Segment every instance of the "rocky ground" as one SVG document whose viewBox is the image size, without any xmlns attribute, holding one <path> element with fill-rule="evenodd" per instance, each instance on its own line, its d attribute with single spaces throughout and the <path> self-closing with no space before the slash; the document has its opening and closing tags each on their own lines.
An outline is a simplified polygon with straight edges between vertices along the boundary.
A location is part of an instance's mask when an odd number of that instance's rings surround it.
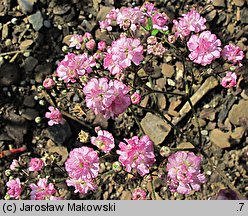
<svg viewBox="0 0 248 216">
<path fill-rule="evenodd" d="M 58 165 L 62 167 L 71 149 L 82 145 L 78 139 L 78 135 L 81 130 L 90 130 L 83 125 L 100 126 L 113 132 L 120 140 L 124 137 L 139 134 L 139 130 L 132 115 L 128 112 L 118 117 L 115 122 L 111 120 L 107 121 L 100 116 L 96 116 L 90 111 L 83 112 L 80 108 L 82 103 L 82 93 L 78 91 L 68 91 L 64 94 L 58 93 L 58 101 L 66 114 L 65 118 L 68 123 L 63 126 L 49 127 L 44 117 L 49 101 L 39 88 L 45 77 L 54 74 L 57 62 L 62 59 L 64 54 L 62 49 L 68 40 L 66 36 L 75 33 L 83 34 L 88 31 L 95 35 L 96 39 L 103 39 L 104 35 L 98 30 L 98 21 L 104 18 L 111 7 L 141 5 L 144 1 L 84 0 L 0 0 L 0 143 L 0 152 L 12 148 L 27 147 L 26 151 L 22 153 L 23 163 L 27 163 L 29 158 L 46 154 L 58 156 Z M 201 141 L 205 151 L 210 155 L 210 159 L 203 166 L 208 179 L 201 192 L 186 196 L 170 194 L 162 181 L 157 178 L 153 178 L 157 199 L 213 199 L 221 188 L 231 188 L 238 192 L 242 197 L 248 197 L 248 141 L 247 137 L 248 125 L 248 71 L 247 67 L 248 29 L 248 0 L 215 0 L 205 9 L 206 2 L 201 0 L 199 9 L 204 9 L 202 14 L 207 20 L 212 32 L 219 36 L 222 40 L 223 44 L 231 41 L 241 47 L 246 55 L 244 65 L 239 71 L 239 80 L 236 88 L 227 90 L 221 87 L 217 78 L 203 74 L 199 68 L 194 68 L 195 81 L 192 87 L 192 99 L 201 130 Z M 196 118 L 193 118 L 190 107 L 179 97 L 168 97 L 161 94 L 156 94 L 159 109 L 177 126 L 193 140 L 199 140 Z M 147 135 L 151 137 L 158 150 L 163 145 L 180 148 L 191 148 L 191 144 L 177 135 L 171 127 L 161 119 L 152 113 L 139 111 L 136 116 Z M 151 184 L 146 180 L 137 180 L 133 181 L 132 176 L 119 174 L 102 175 L 102 185 L 98 192 L 91 193 L 85 198 L 92 199 L 131 199 L 131 189 L 138 185 L 146 185 L 147 189 L 151 192 Z M 182 79 L 183 67 L 181 62 L 167 54 L 161 62 L 153 62 L 154 72 L 152 76 L 155 88 L 159 90 L 183 89 Z M 197 3 L 197 1 L 160 0 L 156 2 L 157 7 L 168 14 L 171 20 Z M 6 190 L 5 186 L 7 179 L 5 172 L 14 158 L 18 158 L 19 155 L 1 156 L 0 161 L 0 199 L 4 197 Z M 102 173 L 111 170 L 111 162 L 117 158 L 106 158 L 101 169 Z M 79 199 L 64 184 L 60 183 L 67 199 Z M 142 106 L 146 106 L 152 102 L 151 96 L 146 96 L 142 101 Z M 62 174 L 57 170 L 53 170 L 54 179 L 60 178 Z M 34 121 L 37 116 L 43 118 L 39 124 Z"/>
</svg>

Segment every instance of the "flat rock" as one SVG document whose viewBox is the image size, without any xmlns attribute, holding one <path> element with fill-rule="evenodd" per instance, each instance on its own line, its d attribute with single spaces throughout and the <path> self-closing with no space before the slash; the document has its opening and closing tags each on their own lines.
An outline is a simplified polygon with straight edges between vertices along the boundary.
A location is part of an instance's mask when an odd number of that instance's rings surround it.
<svg viewBox="0 0 248 216">
<path fill-rule="evenodd" d="M 244 7 L 241 11 L 241 22 L 247 24 L 248 24 L 248 8 L 246 7 Z"/>
<path fill-rule="evenodd" d="M 21 41 L 20 48 L 21 50 L 25 50 L 30 47 L 33 43 L 34 41 L 29 39 L 27 40 L 26 40 L 22 42 Z"/>
<path fill-rule="evenodd" d="M 34 3 L 38 2 L 36 1 L 38 0 L 18 0 L 18 4 L 21 10 L 24 14 L 29 13 L 31 13 L 33 10 Z"/>
<path fill-rule="evenodd" d="M 14 140 L 17 144 L 23 144 L 24 138 L 24 136 L 27 132 L 27 128 L 28 126 L 26 120 L 22 117 L 16 114 L 15 114 L 13 110 L 11 110 L 6 116 L 7 124 L 5 128 L 6 131 L 8 136 Z"/>
<path fill-rule="evenodd" d="M 121 200 L 131 200 L 131 192 L 129 191 L 123 191 L 121 195 L 120 201 Z"/>
<path fill-rule="evenodd" d="M 21 116 L 28 120 L 32 121 L 36 119 L 35 118 L 39 116 L 39 112 L 37 110 L 30 108 L 28 108 L 24 110 L 23 111 Z"/>
<path fill-rule="evenodd" d="M 71 137 L 72 133 L 70 127 L 67 122 L 65 124 L 61 124 L 50 126 L 45 130 L 45 136 L 49 138 L 56 143 L 61 145 L 63 144 Z"/>
<path fill-rule="evenodd" d="M 206 15 L 206 19 L 209 23 L 210 22 L 215 18 L 217 14 L 216 10 L 213 10 Z"/>
<path fill-rule="evenodd" d="M 243 127 L 239 127 L 235 128 L 234 132 L 231 133 L 231 137 L 234 139 L 241 139 L 243 137 L 245 130 Z"/>
<path fill-rule="evenodd" d="M 29 16 L 28 17 L 29 22 L 32 24 L 33 28 L 35 31 L 39 31 L 43 25 L 43 19 L 42 15 L 40 11 L 37 11 L 36 13 Z"/>
<path fill-rule="evenodd" d="M 68 157 L 68 152 L 66 147 L 62 146 L 53 146 L 48 149 L 49 153 L 55 153 L 59 155 L 58 160 L 57 158 L 56 162 L 59 166 L 63 166 L 65 162 Z"/>
<path fill-rule="evenodd" d="M 225 7 L 225 0 L 213 0 L 213 5 L 219 7 Z"/>
<path fill-rule="evenodd" d="M 245 4 L 245 0 L 233 0 L 233 3 L 237 6 L 241 7 Z"/>
<path fill-rule="evenodd" d="M 30 95 L 26 95 L 25 97 L 24 95 L 23 105 L 27 107 L 33 108 L 34 107 L 36 102 L 35 101 L 33 96 L 32 95 L 28 96 Z"/>
<path fill-rule="evenodd" d="M 8 63 L 0 67 L 0 86 L 9 86 L 11 85 L 19 82 L 21 76 L 20 71 L 19 65 L 15 63 L 14 64 Z"/>
<path fill-rule="evenodd" d="M 194 149 L 195 148 L 194 145 L 189 142 L 184 142 L 180 143 L 177 147 L 179 149 Z"/>
<path fill-rule="evenodd" d="M 223 148 L 227 148 L 231 146 L 231 145 L 229 141 L 230 135 L 226 133 L 225 133 L 218 129 L 215 129 L 210 132 L 210 137 L 209 137 L 211 142 L 215 145 L 223 149 Z"/>
<path fill-rule="evenodd" d="M 38 63 L 38 60 L 35 58 L 31 56 L 29 56 L 29 57 L 25 59 L 24 63 L 24 67 L 25 71 L 29 72 L 33 71 L 35 67 Z"/>
<path fill-rule="evenodd" d="M 173 66 L 169 64 L 165 63 L 163 63 L 162 66 L 162 72 L 165 77 L 167 77 L 171 78 L 174 74 L 175 71 Z"/>
<path fill-rule="evenodd" d="M 62 15 L 67 13 L 71 8 L 71 6 L 69 5 L 56 5 L 53 9 L 53 13 L 56 15 Z"/>
<path fill-rule="evenodd" d="M 164 120 L 153 114 L 149 112 L 148 112 L 141 122 L 141 126 L 143 127 L 144 131 L 150 138 L 154 143 L 156 145 L 158 145 L 162 143 L 170 132 L 171 128 Z"/>
<path fill-rule="evenodd" d="M 247 110 L 248 104 L 248 100 L 245 100 L 241 99 L 238 104 L 233 105 L 229 113 L 228 118 L 230 122 L 234 125 L 240 125 L 240 119 L 245 118 L 248 116 L 248 108 Z"/>
</svg>

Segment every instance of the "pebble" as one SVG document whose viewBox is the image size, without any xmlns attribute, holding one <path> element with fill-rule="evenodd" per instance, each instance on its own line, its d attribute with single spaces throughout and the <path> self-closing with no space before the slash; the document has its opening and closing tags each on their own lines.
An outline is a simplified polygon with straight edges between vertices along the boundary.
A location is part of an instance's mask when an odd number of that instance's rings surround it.
<svg viewBox="0 0 248 216">
<path fill-rule="evenodd" d="M 237 6 L 241 7 L 245 4 L 245 0 L 233 0 L 233 3 Z"/>
<path fill-rule="evenodd" d="M 174 74 L 175 71 L 173 66 L 169 64 L 165 63 L 163 63 L 162 66 L 162 72 L 165 77 L 167 77 L 171 78 Z"/>
<path fill-rule="evenodd" d="M 210 22 L 215 18 L 217 14 L 216 10 L 212 10 L 211 12 L 206 15 L 206 19 L 209 23 Z"/>
<path fill-rule="evenodd" d="M 244 7 L 241 11 L 241 22 L 247 24 L 248 24 L 248 8 L 246 7 Z"/>
<path fill-rule="evenodd" d="M 37 64 L 38 64 L 38 60 L 35 58 L 31 56 L 27 58 L 26 58 L 24 62 L 24 67 L 25 71 L 29 72 L 33 71 Z"/>
<path fill-rule="evenodd" d="M 50 28 L 51 26 L 51 21 L 49 20 L 44 20 L 44 22 L 43 23 L 46 28 Z"/>
<path fill-rule="evenodd" d="M 213 5 L 219 7 L 225 7 L 225 0 L 213 0 Z"/>
<path fill-rule="evenodd" d="M 43 25 L 43 19 L 42 15 L 40 11 L 37 11 L 36 13 L 29 16 L 28 17 L 29 22 L 32 24 L 33 28 L 35 31 L 39 31 Z"/>
<path fill-rule="evenodd" d="M 21 77 L 19 65 L 15 63 L 13 64 L 8 63 L 3 65 L 2 65 L 0 69 L 0 86 L 9 86 L 13 84 L 18 83 L 20 80 L 20 75 Z"/>
<path fill-rule="evenodd" d="M 153 114 L 149 112 L 148 112 L 145 117 L 141 120 L 141 126 L 143 127 L 145 134 L 147 134 L 154 143 L 156 145 L 158 145 L 162 143 L 170 132 L 171 128 L 164 120 Z"/>
<path fill-rule="evenodd" d="M 29 39 L 27 40 L 26 40 L 22 42 L 21 41 L 20 48 L 22 50 L 24 50 L 28 48 L 32 45 L 34 41 Z"/>
<path fill-rule="evenodd" d="M 230 135 L 221 131 L 220 129 L 215 129 L 210 132 L 210 141 L 215 145 L 223 149 L 223 148 L 227 148 L 231 146 L 230 142 L 229 141 Z"/>
<path fill-rule="evenodd" d="M 61 15 L 65 14 L 70 10 L 71 6 L 69 5 L 56 5 L 53 9 L 53 13 L 56 15 Z"/>
<path fill-rule="evenodd" d="M 49 153 L 54 153 L 59 154 L 60 158 L 59 156 L 58 159 L 56 161 L 57 165 L 62 166 L 63 166 L 65 162 L 68 157 L 68 155 L 69 155 L 66 147 L 62 146 L 53 146 L 49 148 L 48 149 Z"/>
<path fill-rule="evenodd" d="M 45 136 L 49 138 L 55 142 L 56 143 L 61 145 L 65 143 L 71 136 L 72 134 L 69 124 L 66 122 L 65 124 L 61 124 L 50 126 L 45 130 Z"/>
<path fill-rule="evenodd" d="M 26 95 L 24 98 L 23 103 L 24 106 L 32 108 L 34 107 L 36 102 L 35 103 L 34 97 L 30 95 L 31 96 Z"/>
<path fill-rule="evenodd" d="M 28 120 L 32 121 L 35 120 L 36 117 L 38 117 L 39 113 L 37 110 L 30 108 L 28 108 L 24 110 L 23 111 L 21 115 L 21 116 Z"/>
<path fill-rule="evenodd" d="M 18 0 L 18 4 L 21 10 L 24 14 L 29 13 L 31 13 L 33 10 L 34 2 L 35 4 L 37 0 Z"/>
<path fill-rule="evenodd" d="M 248 115 L 248 108 L 247 110 L 248 105 L 248 101 L 246 100 L 241 99 L 238 104 L 234 104 L 231 109 L 228 115 L 228 118 L 230 122 L 234 125 L 240 125 L 240 118 L 246 118 Z"/>
</svg>

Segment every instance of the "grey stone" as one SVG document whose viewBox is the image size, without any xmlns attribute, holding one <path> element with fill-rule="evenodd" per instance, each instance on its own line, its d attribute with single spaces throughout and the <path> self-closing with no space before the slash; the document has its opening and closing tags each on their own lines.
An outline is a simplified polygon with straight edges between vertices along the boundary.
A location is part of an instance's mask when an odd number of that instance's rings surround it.
<svg viewBox="0 0 248 216">
<path fill-rule="evenodd" d="M 53 9 L 53 13 L 56 15 L 62 15 L 68 12 L 71 8 L 71 6 L 69 5 L 56 5 Z"/>
<path fill-rule="evenodd" d="M 36 102 L 35 101 L 33 96 L 28 96 L 27 94 L 24 98 L 23 103 L 24 106 L 32 108 L 34 107 Z"/>
<path fill-rule="evenodd" d="M 24 136 L 27 132 L 27 128 L 28 126 L 26 120 L 22 117 L 14 113 L 13 109 L 12 111 L 9 112 L 6 117 L 7 121 L 7 124 L 5 128 L 6 131 L 8 136 L 14 140 L 17 144 L 23 144 L 24 138 Z"/>
<path fill-rule="evenodd" d="M 248 8 L 246 7 L 242 9 L 241 12 L 241 22 L 247 24 L 248 24 Z"/>
<path fill-rule="evenodd" d="M 164 120 L 153 114 L 149 112 L 148 112 L 141 122 L 141 126 L 143 127 L 144 131 L 150 138 L 154 143 L 156 145 L 158 145 L 162 143 L 165 139 L 169 133 L 171 129 L 170 125 L 167 124 Z"/>
<path fill-rule="evenodd" d="M 31 23 L 35 31 L 39 31 L 43 25 L 43 19 L 42 15 L 40 11 L 37 11 L 36 13 L 29 16 L 28 17 L 29 22 Z"/>
<path fill-rule="evenodd" d="M 248 116 L 248 108 L 247 110 L 248 104 L 248 100 L 245 100 L 241 99 L 238 104 L 233 105 L 232 109 L 230 111 L 228 117 L 229 121 L 234 125 L 240 125 L 240 119 L 245 118 Z"/>
<path fill-rule="evenodd" d="M 67 122 L 66 123 L 62 125 L 62 124 L 55 125 L 51 126 L 48 127 L 45 132 L 45 136 L 49 138 L 55 142 L 55 143 L 63 145 L 61 144 L 63 144 L 71 137 L 72 133 L 70 127 Z"/>
<path fill-rule="evenodd" d="M 35 118 L 39 116 L 39 112 L 37 110 L 30 108 L 28 108 L 24 110 L 23 111 L 21 115 L 22 117 L 26 119 L 31 121 L 35 120 Z"/>
<path fill-rule="evenodd" d="M 33 10 L 34 3 L 38 0 L 18 0 L 18 3 L 20 8 L 22 12 L 26 14 L 27 13 L 31 13 Z"/>
<path fill-rule="evenodd" d="M 24 67 L 25 71 L 29 72 L 33 71 L 35 67 L 38 63 L 38 60 L 35 58 L 31 56 L 27 58 L 26 58 L 24 63 Z"/>
<path fill-rule="evenodd" d="M 20 75 L 21 77 L 19 65 L 15 63 L 14 64 L 6 63 L 8 64 L 4 64 L 1 68 L 0 66 L 0 86 L 9 86 L 13 84 L 18 83 L 20 80 Z"/>
</svg>

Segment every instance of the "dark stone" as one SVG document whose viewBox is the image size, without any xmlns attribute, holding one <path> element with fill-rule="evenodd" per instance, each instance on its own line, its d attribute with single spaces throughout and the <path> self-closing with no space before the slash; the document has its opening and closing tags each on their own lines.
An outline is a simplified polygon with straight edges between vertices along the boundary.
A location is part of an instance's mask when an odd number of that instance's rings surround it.
<svg viewBox="0 0 248 216">
<path fill-rule="evenodd" d="M 14 64 L 6 63 L 8 64 L 4 64 L 0 69 L 0 86 L 10 86 L 10 85 L 18 83 L 20 80 L 20 70 L 19 65 L 15 63 Z"/>
</svg>

